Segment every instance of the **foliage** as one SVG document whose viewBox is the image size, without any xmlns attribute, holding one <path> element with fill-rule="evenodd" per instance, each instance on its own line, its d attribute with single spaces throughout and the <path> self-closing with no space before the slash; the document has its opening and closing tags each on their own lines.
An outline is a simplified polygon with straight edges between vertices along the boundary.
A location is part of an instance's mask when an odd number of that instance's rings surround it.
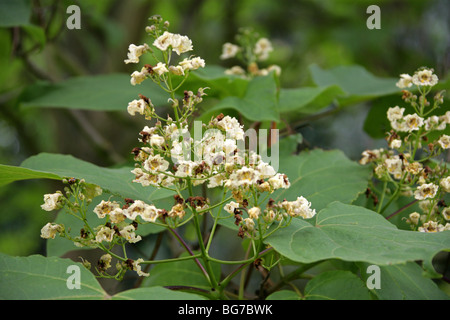
<svg viewBox="0 0 450 320">
<path fill-rule="evenodd" d="M 448 299 L 440 255 L 450 250 L 450 229 L 448 156 L 450 112 L 444 99 L 448 80 L 438 78 L 434 69 L 420 68 L 411 75 L 386 67 L 385 74 L 403 73 L 400 78 L 379 76 L 358 65 L 341 63 L 348 58 L 344 52 L 336 65 L 308 64 L 309 82 L 286 86 L 296 69 L 278 65 L 287 59 L 283 54 L 283 45 L 275 45 L 257 29 L 239 28 L 235 37 L 228 36 L 220 53 L 214 48 L 215 57 L 204 59 L 190 53 L 202 53 L 208 40 L 171 33 L 183 19 L 164 20 L 159 16 L 152 16 L 144 27 L 137 20 L 133 22 L 146 33 L 132 42 L 144 40 L 142 45 L 117 44 L 110 54 L 99 54 L 98 44 L 84 43 L 94 48 L 85 65 L 60 57 L 76 74 L 66 79 L 56 72 L 45 73 L 30 60 L 31 53 L 46 49 L 58 36 L 58 26 L 30 23 L 31 1 L 2 2 L 2 11 L 13 10 L 16 14 L 0 19 L 3 29 L 21 30 L 23 38 L 17 53 L 20 63 L 9 66 L 10 73 L 24 66 L 40 78 L 19 90 L 9 102 L 27 117 L 45 120 L 46 112 L 58 115 L 55 123 L 35 124 L 38 138 L 26 127 L 21 138 L 30 144 L 30 151 L 18 163 L 0 164 L 0 187 L 9 191 L 22 184 L 41 198 L 41 211 L 33 196 L 22 206 L 30 206 L 30 214 L 47 217 L 33 220 L 40 224 L 33 237 L 46 238 L 42 254 L 0 253 L 0 295 L 2 299 L 143 299 L 151 300 L 236 299 L 295 300 L 340 299 Z M 385 138 L 386 146 L 365 150 L 356 162 L 338 148 L 327 150 L 307 145 L 298 128 L 317 119 L 331 117 L 368 103 L 373 103 L 363 128 L 373 138 Z M 76 137 L 61 151 L 45 136 L 62 122 L 63 132 L 72 137 L 74 129 L 65 125 L 63 112 L 78 123 L 95 148 Z M 117 28 L 103 18 L 109 4 L 87 3 L 95 7 L 96 23 L 105 27 L 106 38 L 113 44 Z M 337 4 L 311 2 L 310 6 L 344 16 L 341 1 Z M 81 289 L 69 289 L 69 266 L 80 269 Z M 125 62 L 120 72 L 101 72 L 105 55 L 114 63 Z M 370 265 L 379 267 L 380 288 L 369 288 Z M 96 131 L 105 126 L 118 147 L 104 140 Z M 12 121 L 23 116 L 9 106 L 2 113 Z M 171 1 L 159 5 L 160 12 L 175 16 Z M 50 21 L 56 24 L 61 4 L 51 5 Z M 113 291 L 104 287 L 109 279 L 123 283 Z M 322 60 L 329 58 L 326 40 L 320 49 Z M 220 5 L 207 0 L 204 7 L 220 11 Z M 246 139 L 261 136 L 255 149 Z M 88 154 L 68 155 L 76 146 Z M 96 66 L 98 74 L 78 72 Z M 117 117 L 115 125 L 104 119 L 103 115 Z M 92 123 L 82 116 L 92 114 Z M 37 179 L 41 187 L 32 190 Z M 272 58 L 278 48 L 282 55 Z M 4 92 L 13 92 L 11 85 Z"/>
</svg>

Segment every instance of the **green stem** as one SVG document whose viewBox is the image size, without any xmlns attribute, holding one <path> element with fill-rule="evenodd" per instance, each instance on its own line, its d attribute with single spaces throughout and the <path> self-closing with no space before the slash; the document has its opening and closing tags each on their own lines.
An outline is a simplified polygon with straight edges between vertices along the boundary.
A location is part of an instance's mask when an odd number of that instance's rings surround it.
<svg viewBox="0 0 450 320">
<path fill-rule="evenodd" d="M 383 187 L 381 195 L 381 197 L 379 205 L 377 212 L 380 213 L 384 200 L 386 192 L 387 185 L 387 181 L 386 179 L 383 183 Z"/>
<path fill-rule="evenodd" d="M 198 213 L 196 211 L 195 207 L 190 207 L 193 214 L 194 224 L 197 236 L 202 258 L 205 264 L 206 272 L 208 276 L 208 280 L 214 289 L 217 290 L 218 286 L 217 280 L 215 278 L 206 249 L 204 243 L 200 225 L 198 217 Z M 193 195 L 192 184 L 190 179 L 187 180 L 188 186 L 189 194 L 192 198 Z"/>
</svg>

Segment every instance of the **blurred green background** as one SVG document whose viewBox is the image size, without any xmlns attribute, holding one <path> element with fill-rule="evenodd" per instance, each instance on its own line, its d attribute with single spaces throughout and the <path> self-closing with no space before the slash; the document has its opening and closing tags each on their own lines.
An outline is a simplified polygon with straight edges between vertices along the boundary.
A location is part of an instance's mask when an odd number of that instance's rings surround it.
<svg viewBox="0 0 450 320">
<path fill-rule="evenodd" d="M 272 41 L 274 49 L 267 64 L 279 64 L 282 69 L 281 84 L 282 88 L 295 88 L 312 84 L 308 67 L 314 63 L 324 69 L 345 65 L 360 65 L 376 76 L 394 78 L 403 73 L 412 73 L 420 66 L 432 67 L 441 79 L 448 77 L 450 62 L 450 4 L 449 0 L 405 1 L 287 0 L 181 0 L 127 0 L 78 0 L 0 0 L 0 164 L 19 165 L 25 159 L 40 152 L 71 154 L 78 158 L 103 166 L 117 165 L 132 160 L 130 152 L 137 142 L 137 133 L 143 124 L 127 115 L 125 104 L 122 112 L 85 111 L 54 108 L 25 108 L 22 104 L 24 90 L 39 83 L 57 82 L 78 76 L 117 73 L 130 74 L 135 66 L 123 64 L 130 43 L 140 44 L 146 41 L 145 26 L 150 15 L 158 14 L 171 23 L 170 31 L 190 36 L 194 45 L 194 54 L 204 58 L 208 65 L 232 66 L 236 61 L 223 61 L 219 59 L 224 41 L 234 42 L 234 37 L 240 27 L 251 27 Z M 0 218 L 0 252 L 16 255 L 25 255 L 44 252 L 44 241 L 39 238 L 40 228 L 52 218 L 39 207 L 44 193 L 54 192 L 59 183 L 44 181 L 22 181 L 0 188 L 0 201 L 2 208 Z M 372 148 L 381 143 L 364 132 L 363 125 L 371 103 L 359 103 L 340 112 L 308 122 L 298 129 L 310 147 L 341 148 L 350 158 L 357 160 L 363 149 Z M 381 30 L 369 30 L 366 26 L 367 6 L 377 4 L 381 10 Z M 68 30 L 66 8 L 73 3 L 81 8 L 81 29 Z"/>
</svg>

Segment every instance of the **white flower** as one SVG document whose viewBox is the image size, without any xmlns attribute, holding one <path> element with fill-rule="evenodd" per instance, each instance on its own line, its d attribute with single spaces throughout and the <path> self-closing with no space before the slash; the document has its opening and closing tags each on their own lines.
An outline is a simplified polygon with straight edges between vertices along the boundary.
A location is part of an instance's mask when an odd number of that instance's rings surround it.
<svg viewBox="0 0 450 320">
<path fill-rule="evenodd" d="M 408 127 L 408 132 L 414 131 L 419 129 L 423 124 L 424 123 L 423 118 L 420 117 L 416 114 L 408 114 L 403 118 L 405 122 L 407 129 Z"/>
<path fill-rule="evenodd" d="M 195 69 L 203 68 L 205 67 L 205 63 L 204 59 L 203 59 L 199 57 L 195 57 L 191 59 L 192 70 L 197 70 Z"/>
<path fill-rule="evenodd" d="M 267 70 L 269 73 L 273 71 L 278 76 L 280 76 L 282 71 L 281 67 L 277 65 L 269 65 L 271 66 L 267 67 Z"/>
<path fill-rule="evenodd" d="M 429 69 L 424 69 L 419 71 L 418 71 L 413 75 L 412 80 L 413 84 L 414 84 L 418 86 L 432 86 L 436 85 L 438 81 L 438 77 L 434 74 L 433 75 L 433 70 Z"/>
<path fill-rule="evenodd" d="M 442 215 L 445 220 L 450 221 L 450 207 L 447 207 L 442 210 Z"/>
<path fill-rule="evenodd" d="M 178 64 L 180 65 L 183 70 L 195 70 L 201 67 L 204 68 L 205 66 L 205 60 L 199 57 L 194 57 L 196 58 L 188 59 L 186 58 Z"/>
<path fill-rule="evenodd" d="M 268 179 L 268 181 L 272 188 L 276 190 L 282 188 L 287 189 L 290 187 L 290 183 L 288 177 L 284 174 L 277 173 L 276 175 Z"/>
<path fill-rule="evenodd" d="M 144 163 L 144 169 L 150 172 L 155 173 L 159 171 L 162 172 L 167 170 L 169 166 L 169 162 L 159 155 L 155 155 L 153 156 L 149 156 L 147 160 Z"/>
<path fill-rule="evenodd" d="M 148 69 L 144 67 L 143 67 L 139 73 L 139 71 L 135 71 L 131 74 L 131 78 L 130 83 L 134 86 L 143 82 L 149 74 Z"/>
<path fill-rule="evenodd" d="M 178 203 L 179 204 L 174 205 L 171 209 L 168 214 L 171 217 L 177 217 L 181 219 L 184 217 L 185 213 L 184 207 L 182 204 Z"/>
<path fill-rule="evenodd" d="M 161 62 L 158 62 L 156 66 L 152 67 L 152 70 L 157 74 L 160 76 L 165 73 L 169 72 L 170 71 L 166 68 L 166 64 Z"/>
<path fill-rule="evenodd" d="M 175 34 L 172 40 L 172 44 L 171 44 L 173 51 L 174 51 L 179 55 L 186 52 L 190 51 L 193 49 L 192 42 L 187 36 L 182 36 L 178 34 Z"/>
<path fill-rule="evenodd" d="M 429 198 L 434 198 L 438 190 L 438 186 L 432 183 L 428 183 L 430 184 L 424 184 L 418 187 L 414 193 L 415 199 L 419 200 L 423 200 Z"/>
<path fill-rule="evenodd" d="M 225 117 L 216 123 L 218 127 L 226 132 L 227 139 L 242 140 L 244 139 L 244 132 L 241 125 L 240 124 L 236 118 L 228 116 L 225 116 Z"/>
<path fill-rule="evenodd" d="M 444 130 L 446 127 L 446 123 L 447 122 L 441 120 L 444 120 L 444 118 L 441 119 L 440 117 L 436 116 L 431 116 L 424 121 L 425 127 L 426 130 L 428 131 L 432 129 L 435 130 Z"/>
<path fill-rule="evenodd" d="M 188 177 L 193 175 L 193 170 L 197 165 L 197 163 L 192 161 L 187 161 L 183 160 L 179 162 L 178 161 L 177 168 L 175 175 L 178 177 Z"/>
<path fill-rule="evenodd" d="M 179 75 L 184 75 L 184 70 L 182 66 L 178 65 L 179 66 L 169 66 L 169 70 L 172 74 Z"/>
<path fill-rule="evenodd" d="M 398 139 L 394 139 L 390 142 L 389 147 L 392 149 L 398 149 L 400 148 L 402 144 L 402 140 Z"/>
<path fill-rule="evenodd" d="M 147 273 L 143 272 L 141 268 L 140 263 L 144 262 L 145 261 L 141 258 L 134 260 L 132 266 L 133 264 L 133 270 L 136 271 L 139 276 L 143 276 L 148 277 L 149 275 L 149 273 Z"/>
<path fill-rule="evenodd" d="M 41 230 L 41 237 L 45 239 L 54 239 L 56 234 L 62 232 L 63 232 L 64 228 L 63 226 L 58 224 L 52 223 L 47 223 Z"/>
<path fill-rule="evenodd" d="M 191 51 L 193 47 L 192 46 L 192 42 L 187 36 L 183 36 L 178 34 L 174 34 L 166 31 L 152 43 L 153 45 L 162 51 L 166 51 L 170 47 L 179 55 L 185 52 Z"/>
<path fill-rule="evenodd" d="M 158 186 L 161 182 L 161 176 L 158 174 L 149 174 L 145 172 L 140 168 L 135 169 L 131 171 L 134 175 L 135 173 L 135 178 L 132 182 L 138 183 L 145 187 L 152 185 L 154 186 Z"/>
<path fill-rule="evenodd" d="M 376 159 L 380 158 L 381 154 L 384 150 L 382 149 L 376 149 L 372 150 L 366 150 L 362 152 L 362 157 L 359 161 L 360 164 L 364 165 L 371 162 L 376 160 Z"/>
<path fill-rule="evenodd" d="M 231 214 L 234 214 L 235 209 L 238 209 L 240 207 L 239 203 L 232 201 L 228 203 L 224 206 L 224 210 Z"/>
<path fill-rule="evenodd" d="M 151 146 L 162 147 L 165 143 L 165 139 L 162 137 L 156 134 L 155 134 L 150 137 L 150 144 Z"/>
<path fill-rule="evenodd" d="M 142 215 L 146 209 L 147 204 L 145 203 L 141 200 L 135 200 L 127 209 L 123 210 L 124 215 L 129 219 L 131 220 L 135 220 L 138 215 L 141 216 L 143 216 Z"/>
<path fill-rule="evenodd" d="M 224 60 L 227 59 L 235 57 L 238 52 L 240 51 L 240 47 L 234 44 L 228 42 L 223 44 L 222 53 L 220 57 L 220 59 Z"/>
<path fill-rule="evenodd" d="M 63 203 L 63 198 L 64 200 L 62 193 L 58 192 L 57 192 L 53 194 L 45 194 L 44 197 L 44 204 L 41 205 L 41 208 L 46 211 L 52 211 L 61 208 Z"/>
<path fill-rule="evenodd" d="M 258 171 L 261 179 L 271 178 L 271 177 L 275 176 L 276 172 L 272 166 L 267 163 L 261 162 L 262 163 L 258 164 L 257 168 L 256 168 Z"/>
<path fill-rule="evenodd" d="M 450 193 L 450 176 L 448 176 L 440 180 L 440 185 L 445 192 Z"/>
<path fill-rule="evenodd" d="M 282 202 L 282 206 L 290 216 L 295 217 L 301 216 L 302 218 L 307 219 L 314 217 L 316 213 L 315 209 L 313 210 L 310 209 L 311 203 L 306 200 L 302 195 L 301 197 L 299 197 L 294 201 L 284 201 Z"/>
<path fill-rule="evenodd" d="M 153 205 L 145 205 L 144 208 L 143 212 L 140 213 L 141 218 L 145 221 L 150 222 L 155 222 L 156 220 L 159 216 L 159 210 Z"/>
<path fill-rule="evenodd" d="M 117 202 L 113 201 L 108 201 L 102 200 L 93 210 L 99 218 L 103 218 L 108 214 L 109 214 L 113 211 L 118 208 L 120 208 L 120 206 Z"/>
<path fill-rule="evenodd" d="M 411 87 L 412 85 L 412 78 L 410 75 L 406 74 L 401 74 L 400 77 L 399 81 L 396 84 L 396 86 L 402 89 L 404 88 Z"/>
<path fill-rule="evenodd" d="M 168 48 L 168 47 L 172 45 L 174 34 L 171 33 L 167 31 L 166 31 L 162 34 L 164 35 L 159 36 L 153 43 L 153 45 L 162 51 L 166 51 Z"/>
<path fill-rule="evenodd" d="M 242 76 L 246 74 L 245 70 L 242 67 L 238 66 L 233 66 L 232 68 L 226 69 L 224 73 L 227 75 L 237 75 Z"/>
<path fill-rule="evenodd" d="M 423 226 L 418 228 L 419 231 L 422 232 L 441 232 L 445 230 L 445 228 L 442 224 L 438 224 L 436 221 L 429 221 L 425 223 L 424 222 Z"/>
<path fill-rule="evenodd" d="M 384 162 L 387 170 L 390 174 L 397 175 L 402 173 L 402 166 L 403 162 L 402 161 L 398 156 L 394 156 L 394 157 L 386 159 Z"/>
<path fill-rule="evenodd" d="M 228 182 L 230 182 L 232 186 L 244 187 L 245 188 L 249 187 L 255 184 L 260 179 L 259 172 L 251 168 L 245 166 L 238 170 L 234 173 L 230 175 L 230 180 L 226 182 L 226 186 Z"/>
<path fill-rule="evenodd" d="M 266 38 L 260 38 L 255 45 L 254 52 L 260 61 L 266 60 L 268 58 L 269 54 L 273 49 L 271 42 Z"/>
<path fill-rule="evenodd" d="M 405 110 L 404 108 L 401 108 L 397 106 L 393 107 L 392 109 L 392 107 L 388 109 L 387 114 L 387 116 L 388 120 L 392 122 L 392 121 L 399 120 L 403 118 L 403 114 Z"/>
<path fill-rule="evenodd" d="M 208 182 L 207 187 L 210 188 L 214 188 L 223 185 L 226 179 L 225 174 L 223 173 L 218 174 L 217 172 L 213 172 L 213 176 L 208 179 Z"/>
<path fill-rule="evenodd" d="M 132 225 L 128 225 L 120 230 L 119 232 L 121 236 L 125 238 L 129 243 L 135 243 L 141 240 L 142 240 L 141 236 L 136 236 L 135 231 L 135 227 Z"/>
<path fill-rule="evenodd" d="M 409 215 L 409 222 L 412 224 L 417 225 L 419 223 L 420 215 L 419 213 L 415 212 L 414 212 Z"/>
<path fill-rule="evenodd" d="M 145 109 L 147 105 L 147 104 L 144 99 L 137 100 L 135 99 L 128 104 L 127 109 L 128 113 L 133 116 L 137 113 L 141 114 L 142 116 L 145 112 Z"/>
<path fill-rule="evenodd" d="M 130 63 L 138 63 L 139 61 L 139 57 L 150 49 L 150 47 L 146 44 L 138 46 L 134 45 L 135 44 L 130 44 L 128 49 L 129 51 L 127 55 L 128 57 L 128 59 L 123 61 L 127 64 Z"/>
<path fill-rule="evenodd" d="M 250 218 L 247 218 L 243 219 L 243 224 L 245 228 L 248 232 L 252 232 L 254 230 L 255 224 L 254 220 Z"/>
<path fill-rule="evenodd" d="M 258 207 L 252 207 L 252 208 L 248 210 L 248 214 L 249 218 L 254 219 L 258 219 L 258 218 L 261 213 L 261 209 Z"/>
<path fill-rule="evenodd" d="M 124 214 L 122 209 L 121 208 L 117 208 L 115 209 L 109 213 L 109 216 L 112 223 L 116 223 L 116 224 L 121 222 L 125 220 L 126 216 Z"/>
<path fill-rule="evenodd" d="M 440 121 L 446 124 L 450 124 L 450 111 L 447 111 L 444 115 L 440 116 Z"/>
<path fill-rule="evenodd" d="M 449 149 L 450 147 L 450 136 L 446 135 L 442 135 L 438 141 L 438 143 L 441 147 L 443 149 Z"/>
<path fill-rule="evenodd" d="M 106 226 L 101 226 L 101 227 L 97 233 L 96 236 L 95 240 L 98 242 L 107 241 L 107 242 L 111 242 L 115 233 L 116 232 L 112 229 Z"/>
</svg>

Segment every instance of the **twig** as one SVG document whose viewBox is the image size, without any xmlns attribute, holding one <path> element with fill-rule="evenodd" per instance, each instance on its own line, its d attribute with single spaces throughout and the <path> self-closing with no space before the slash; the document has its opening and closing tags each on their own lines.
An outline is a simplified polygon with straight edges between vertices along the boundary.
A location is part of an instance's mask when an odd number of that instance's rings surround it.
<svg viewBox="0 0 450 320">
<path fill-rule="evenodd" d="M 404 210 L 409 207 L 416 203 L 419 200 L 413 200 L 413 201 L 404 206 L 396 211 L 390 215 L 386 217 L 387 220 L 391 219 L 391 218 Z"/>
</svg>

